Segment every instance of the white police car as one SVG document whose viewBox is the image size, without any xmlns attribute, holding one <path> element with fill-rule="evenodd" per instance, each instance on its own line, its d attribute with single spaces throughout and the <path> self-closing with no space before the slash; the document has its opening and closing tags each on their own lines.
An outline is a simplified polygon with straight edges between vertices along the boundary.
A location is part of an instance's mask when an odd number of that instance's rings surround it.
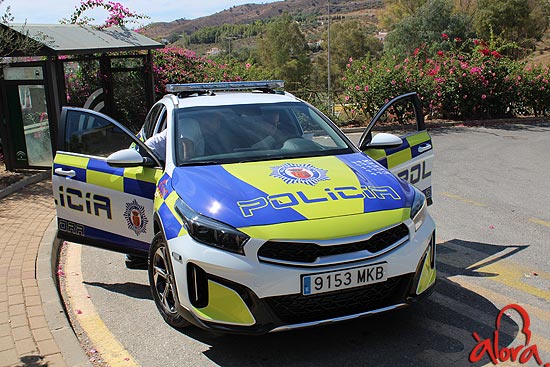
<svg viewBox="0 0 550 367">
<path fill-rule="evenodd" d="M 369 125 L 357 147 L 321 112 L 293 95 L 281 91 L 283 83 L 279 81 L 170 85 L 171 92 L 153 106 L 138 137 L 114 120 L 95 111 L 66 107 L 62 111 L 52 182 L 58 217 L 58 237 L 125 253 L 148 254 L 150 283 L 156 305 L 166 322 L 177 328 L 192 324 L 206 329 L 253 334 L 305 327 L 344 320 L 401 308 L 429 294 L 435 283 L 435 225 L 426 208 L 426 196 L 431 197 L 431 171 L 433 156 L 430 137 L 424 128 L 418 97 L 413 92 L 390 101 Z M 389 112 L 413 118 L 418 131 L 401 137 L 389 134 L 371 134 Z M 167 136 L 165 158 L 145 145 L 142 141 L 166 129 Z M 398 176 L 416 184 L 416 188 Z"/>
</svg>

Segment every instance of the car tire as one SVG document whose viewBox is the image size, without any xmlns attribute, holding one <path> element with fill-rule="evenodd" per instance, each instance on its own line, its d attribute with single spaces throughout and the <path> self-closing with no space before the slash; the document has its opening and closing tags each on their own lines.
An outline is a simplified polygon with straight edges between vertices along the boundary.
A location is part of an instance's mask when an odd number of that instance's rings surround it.
<svg viewBox="0 0 550 367">
<path fill-rule="evenodd" d="M 163 234 L 159 232 L 154 237 L 149 253 L 149 262 L 148 269 L 149 279 L 152 295 L 156 305 L 161 315 L 168 324 L 175 328 L 182 328 L 188 326 L 189 322 L 184 319 L 177 311 L 177 301 L 178 303 L 177 291 L 170 258 L 166 241 Z"/>
</svg>

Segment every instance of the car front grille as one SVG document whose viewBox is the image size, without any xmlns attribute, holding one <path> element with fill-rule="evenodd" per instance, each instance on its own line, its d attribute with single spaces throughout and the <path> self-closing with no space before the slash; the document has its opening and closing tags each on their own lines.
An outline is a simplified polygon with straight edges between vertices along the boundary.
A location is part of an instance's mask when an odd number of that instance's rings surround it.
<svg viewBox="0 0 550 367">
<path fill-rule="evenodd" d="M 396 243 L 406 238 L 409 234 L 408 227 L 402 222 L 401 224 L 380 232 L 365 240 L 356 242 L 327 246 L 321 246 L 315 243 L 289 242 L 269 241 L 262 245 L 258 252 L 259 260 L 271 262 L 276 262 L 313 263 L 319 258 L 349 253 L 366 250 L 374 255 L 386 249 Z"/>
<path fill-rule="evenodd" d="M 390 278 L 385 282 L 344 290 L 327 293 L 306 296 L 299 294 L 265 298 L 265 301 L 275 315 L 284 323 L 290 325 L 324 320 L 367 312 L 396 304 L 404 299 L 413 274 L 408 274 L 402 276 Z"/>
</svg>

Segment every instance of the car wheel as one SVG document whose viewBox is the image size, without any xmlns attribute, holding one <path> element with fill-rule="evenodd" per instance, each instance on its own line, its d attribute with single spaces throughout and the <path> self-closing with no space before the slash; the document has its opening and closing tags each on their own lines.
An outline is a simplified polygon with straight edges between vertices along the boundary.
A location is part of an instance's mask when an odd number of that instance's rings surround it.
<svg viewBox="0 0 550 367">
<path fill-rule="evenodd" d="M 181 328 L 190 324 L 178 313 L 176 306 L 178 299 L 176 286 L 168 250 L 164 237 L 162 233 L 157 233 L 154 238 L 150 248 L 148 269 L 150 286 L 155 303 L 164 320 L 170 325 L 175 328 Z"/>
</svg>

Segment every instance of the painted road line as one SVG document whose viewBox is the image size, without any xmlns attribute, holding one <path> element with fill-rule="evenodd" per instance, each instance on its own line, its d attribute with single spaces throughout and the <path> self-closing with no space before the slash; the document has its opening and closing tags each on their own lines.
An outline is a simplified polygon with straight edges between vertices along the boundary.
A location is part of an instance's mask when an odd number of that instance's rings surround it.
<svg viewBox="0 0 550 367">
<path fill-rule="evenodd" d="M 81 246 L 73 243 L 68 243 L 65 264 L 66 290 L 70 305 L 73 311 L 76 320 L 106 364 L 112 367 L 138 367 L 139 365 L 122 345 L 109 330 L 99 316 L 94 306 L 84 285 L 81 273 Z"/>
<path fill-rule="evenodd" d="M 542 225 L 548 227 L 550 227 L 550 222 L 546 221 L 536 218 L 529 218 L 529 221 L 536 224 Z"/>
<path fill-rule="evenodd" d="M 487 205 L 476 201 L 465 198 L 455 194 L 444 192 L 443 192 L 439 194 L 442 196 L 443 196 L 465 203 L 480 207 L 486 207 Z"/>
<path fill-rule="evenodd" d="M 550 353 L 550 340 L 538 333 L 533 332 L 536 327 L 539 331 L 548 329 L 547 323 L 550 322 L 550 312 L 541 309 L 537 307 L 506 296 L 495 292 L 475 284 L 460 276 L 451 276 L 443 281 L 450 281 L 483 297 L 493 303 L 499 310 L 505 306 L 511 304 L 518 304 L 525 309 L 530 317 L 531 325 L 531 338 L 530 345 L 536 344 L 540 352 Z M 522 339 L 523 333 L 518 332 L 515 342 L 521 345 L 526 341 Z M 439 304 L 442 299 L 436 292 L 429 299 Z M 461 313 L 459 307 L 451 309 L 455 312 Z M 477 310 L 475 313 L 467 317 L 472 318 L 473 315 L 481 316 Z M 496 313 L 493 317 L 497 317 Z M 543 325 L 539 325 L 542 321 Z M 492 327 L 495 325 L 488 325 Z M 533 319 L 534 316 L 537 320 Z M 460 306 L 464 306 L 462 303 Z"/>
<path fill-rule="evenodd" d="M 535 271 L 530 268 L 523 267 L 509 261 L 502 261 L 479 267 L 477 270 L 496 274 L 496 276 L 488 278 L 489 279 L 503 284 L 521 291 L 543 299 L 550 300 L 550 286 L 549 275 L 546 273 Z M 542 284 L 549 284 L 548 290 L 542 289 L 533 285 L 528 284 L 523 280 L 530 279 L 525 276 L 527 275 L 531 277 L 531 274 L 536 273 L 539 281 L 543 279 Z"/>
<path fill-rule="evenodd" d="M 466 267 L 466 271 L 473 271 L 479 273 L 488 273 L 493 275 L 489 277 L 485 277 L 485 279 L 491 280 L 540 298 L 550 300 L 550 273 L 529 267 L 522 266 L 504 259 L 507 256 L 509 256 L 521 246 L 510 246 L 506 249 L 491 256 L 471 248 L 466 249 L 473 259 L 483 259 Z M 448 265 L 460 268 L 464 268 L 465 266 L 463 257 L 458 256 L 448 257 L 439 256 L 438 261 Z M 460 244 L 451 241 L 443 246 L 449 246 L 451 249 L 456 246 L 461 247 Z M 535 281 L 542 287 L 527 283 Z"/>
<path fill-rule="evenodd" d="M 460 302 L 453 298 L 441 294 L 436 291 L 430 296 L 429 300 L 439 305 L 470 319 L 479 322 L 484 322 L 481 320 L 491 320 L 491 324 L 485 324 L 489 327 L 494 327 L 495 320 L 498 312 L 494 314 L 490 314 L 464 303 Z M 502 303 L 493 301 L 493 299 L 486 297 L 476 291 L 483 287 L 476 286 L 475 293 L 491 301 L 499 311 L 503 307 L 509 304 L 519 304 L 527 311 L 529 315 L 534 315 L 536 316 L 544 314 L 546 321 L 550 321 L 550 316 L 548 311 L 544 311 L 535 307 L 521 303 L 517 300 L 507 299 L 507 302 Z M 550 352 L 550 340 L 539 334 L 532 333 L 533 340 L 537 341 L 539 349 L 546 352 Z M 505 334 L 512 339 L 518 338 L 519 334 L 511 335 L 501 331 L 501 334 Z M 443 280 L 452 283 L 456 281 L 456 277 L 450 277 L 453 279 L 445 279 Z M 547 325 L 535 325 L 542 330 L 547 330 Z M 474 291 L 471 287 L 459 284 L 464 288 Z M 487 294 L 487 290 L 483 289 L 483 293 Z M 530 323 L 533 324 L 533 319 Z M 523 342 L 523 340 L 518 341 Z M 474 330 L 469 331 L 473 332 Z"/>
<path fill-rule="evenodd" d="M 529 304 L 524 303 L 516 298 L 512 298 L 502 294 L 493 291 L 484 287 L 482 287 L 467 279 L 463 276 L 458 276 L 448 276 L 446 280 L 450 281 L 459 285 L 464 288 L 469 290 L 489 300 L 501 308 L 509 304 L 519 304 L 526 309 L 530 316 L 534 316 L 542 321 L 550 322 L 550 312 Z"/>
</svg>

